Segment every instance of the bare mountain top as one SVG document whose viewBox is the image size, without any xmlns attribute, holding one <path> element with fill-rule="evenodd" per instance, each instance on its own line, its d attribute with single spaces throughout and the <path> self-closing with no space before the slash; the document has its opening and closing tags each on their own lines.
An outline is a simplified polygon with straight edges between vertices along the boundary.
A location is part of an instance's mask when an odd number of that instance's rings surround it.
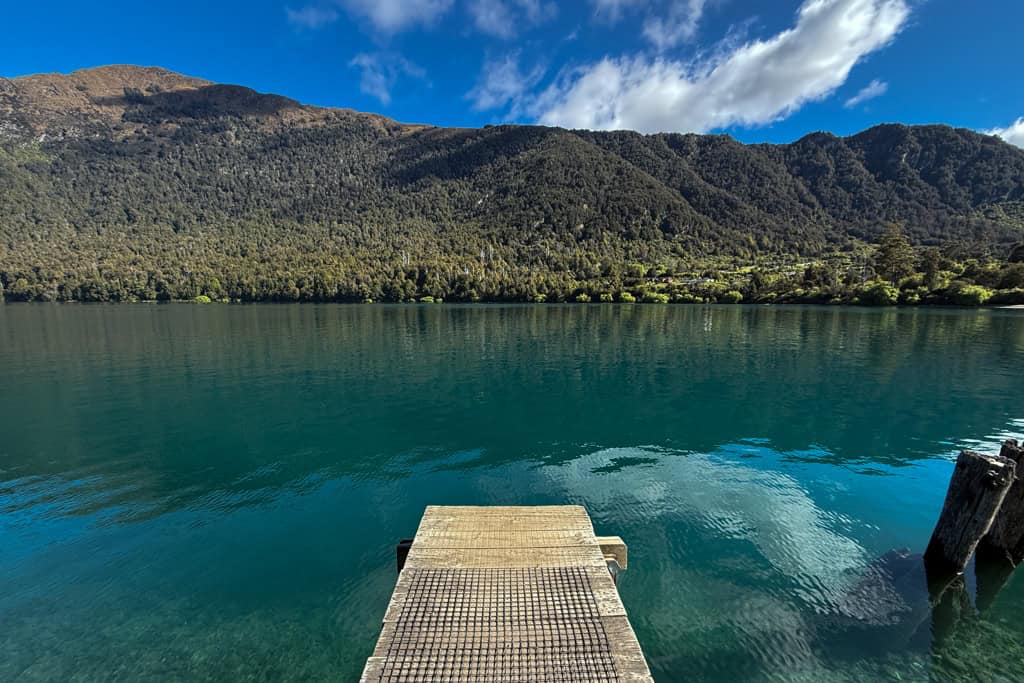
<svg viewBox="0 0 1024 683">
<path fill-rule="evenodd" d="M 147 95 L 184 90 L 195 90 L 211 85 L 208 81 L 184 76 L 161 68 L 120 65 L 112 65 L 76 71 L 69 74 L 40 74 L 0 80 L 0 117 L 12 119 L 27 132 L 37 136 L 47 134 L 52 137 L 76 136 L 99 125 L 114 126 L 120 122 L 126 108 L 125 95 L 136 91 Z"/>
<path fill-rule="evenodd" d="M 208 81 L 180 74 L 158 67 L 145 67 L 130 65 L 109 65 L 75 71 L 69 74 L 52 73 L 23 76 L 7 80 L 18 88 L 23 96 L 43 101 L 56 101 L 61 98 L 69 105 L 79 105 L 91 98 L 110 98 L 123 94 L 124 88 L 132 88 L 152 92 L 193 89 L 212 84 Z"/>
<path fill-rule="evenodd" d="M 139 129 L 142 123 L 173 123 L 174 118 L 184 116 L 195 118 L 226 115 L 256 117 L 265 127 L 274 128 L 284 123 L 300 126 L 339 122 L 356 117 L 373 121 L 383 129 L 404 128 L 384 117 L 347 110 L 309 106 L 279 95 L 263 94 L 243 86 L 220 84 L 176 73 L 163 68 L 126 65 L 110 65 L 76 71 L 69 74 L 37 74 L 10 79 L 0 78 L 0 136 L 31 136 L 37 138 L 71 138 L 104 135 L 123 138 Z"/>
</svg>

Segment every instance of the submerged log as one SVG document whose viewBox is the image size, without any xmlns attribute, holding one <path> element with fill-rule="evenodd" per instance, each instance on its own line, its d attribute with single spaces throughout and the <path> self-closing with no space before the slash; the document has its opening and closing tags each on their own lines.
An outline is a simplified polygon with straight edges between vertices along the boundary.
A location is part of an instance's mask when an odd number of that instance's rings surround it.
<svg viewBox="0 0 1024 683">
<path fill-rule="evenodd" d="M 1014 480 L 1015 462 L 1000 456 L 988 456 L 965 449 L 960 454 L 952 475 L 943 507 L 924 556 L 930 577 L 951 576 L 961 574 L 981 540 L 989 530 Z"/>
<path fill-rule="evenodd" d="M 1015 567 L 1024 559 L 1024 448 L 1015 440 L 1007 440 L 1002 447 L 1000 456 L 1016 463 L 1016 477 L 1006 495 L 989 531 L 978 546 L 978 559 L 990 562 L 1004 561 Z"/>
</svg>

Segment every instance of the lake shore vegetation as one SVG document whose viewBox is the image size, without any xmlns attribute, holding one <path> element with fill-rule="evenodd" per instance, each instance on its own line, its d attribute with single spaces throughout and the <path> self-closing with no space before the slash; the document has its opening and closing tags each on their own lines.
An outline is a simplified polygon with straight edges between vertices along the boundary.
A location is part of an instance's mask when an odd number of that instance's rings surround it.
<svg viewBox="0 0 1024 683">
<path fill-rule="evenodd" d="M 735 257 L 679 258 L 650 262 L 616 259 L 600 253 L 577 253 L 567 261 L 527 267 L 506 259 L 495 249 L 474 256 L 456 253 L 415 262 L 406 257 L 390 263 L 379 255 L 344 258 L 325 253 L 300 255 L 283 250 L 253 258 L 237 253 L 207 252 L 207 258 L 173 268 L 170 263 L 149 262 L 139 253 L 124 261 L 108 254 L 106 266 L 87 273 L 43 268 L 15 271 L 0 269 L 0 291 L 5 301 L 110 302 L 181 301 L 206 302 L 337 302 L 341 303 L 404 302 L 436 303 L 453 302 L 761 304 L 932 305 L 972 306 L 1024 304 L 1024 262 L 1019 249 L 1002 258 L 971 255 L 966 246 L 952 243 L 943 247 L 914 247 L 895 223 L 884 232 L 877 244 L 857 244 L 847 250 L 812 258 L 776 255 L 744 259 Z"/>
</svg>

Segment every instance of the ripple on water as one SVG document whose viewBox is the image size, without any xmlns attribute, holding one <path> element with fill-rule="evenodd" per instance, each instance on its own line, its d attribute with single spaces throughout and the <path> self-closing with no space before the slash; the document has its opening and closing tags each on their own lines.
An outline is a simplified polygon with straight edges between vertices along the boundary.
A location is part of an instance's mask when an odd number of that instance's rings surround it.
<svg viewBox="0 0 1024 683">
<path fill-rule="evenodd" d="M 622 535 L 632 559 L 619 587 L 658 680 L 756 681 L 953 680 L 971 670 L 982 680 L 1020 680 L 1024 583 L 1011 581 L 993 606 L 948 638 L 954 649 L 932 648 L 930 613 L 914 557 L 927 540 L 958 448 L 996 449 L 1001 438 L 1023 434 L 1024 318 L 960 311 L 875 311 L 814 307 L 646 307 L 0 306 L 0 538 L 0 680 L 109 680 L 355 679 L 374 642 L 394 578 L 394 541 L 413 533 L 425 504 L 584 504 L 600 533 Z"/>
<path fill-rule="evenodd" d="M 736 457 L 743 449 L 723 448 L 713 453 L 693 453 L 646 447 L 601 449 L 574 462 L 543 470 L 544 477 L 586 503 L 600 528 L 622 534 L 629 541 L 632 565 L 621 586 L 625 600 L 643 595 L 647 610 L 636 626 L 656 663 L 660 652 L 685 652 L 662 661 L 664 672 L 690 671 L 704 676 L 743 678 L 748 676 L 798 680 L 803 675 L 843 679 L 827 658 L 835 638 L 853 639 L 866 645 L 859 657 L 871 657 L 874 639 L 862 637 L 865 631 L 892 626 L 913 630 L 921 620 L 927 621 L 923 573 L 909 578 L 898 557 L 877 559 L 856 534 L 871 535 L 873 526 L 848 513 L 837 514 L 820 505 L 815 496 L 836 495 L 833 486 L 812 490 L 814 479 L 802 469 L 830 465 L 786 464 L 783 455 L 760 443 L 760 458 Z M 621 472 L 623 480 L 614 484 L 606 479 L 615 472 L 604 465 L 642 459 L 645 466 Z M 901 636 L 906 658 L 898 666 L 908 672 L 921 653 L 905 647 L 908 633 Z M 664 550 L 645 553 L 654 544 L 664 544 Z M 864 681 L 879 672 L 868 666 Z"/>
</svg>

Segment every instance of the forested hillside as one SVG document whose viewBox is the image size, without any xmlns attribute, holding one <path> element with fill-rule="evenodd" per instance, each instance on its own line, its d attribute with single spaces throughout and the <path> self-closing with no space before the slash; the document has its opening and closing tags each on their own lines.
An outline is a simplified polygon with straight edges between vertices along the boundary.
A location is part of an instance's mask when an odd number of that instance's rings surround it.
<svg viewBox="0 0 1024 683">
<path fill-rule="evenodd" d="M 402 124 L 371 114 L 305 106 L 286 98 L 180 76 L 161 69 L 123 66 L 0 81 L 0 284 L 7 299 L 76 300 L 218 299 L 265 300 L 551 300 L 609 298 L 653 284 L 719 280 L 751 297 L 752 265 L 765 277 L 805 276 L 805 263 L 834 264 L 833 281 L 864 284 L 878 273 L 865 248 L 894 223 L 919 247 L 942 247 L 945 270 L 958 276 L 968 259 L 1005 259 L 1024 229 L 1024 152 L 990 136 L 939 126 L 882 125 L 846 139 L 819 132 L 788 145 L 743 145 L 727 136 L 587 132 L 528 126 L 451 129 Z"/>
</svg>

